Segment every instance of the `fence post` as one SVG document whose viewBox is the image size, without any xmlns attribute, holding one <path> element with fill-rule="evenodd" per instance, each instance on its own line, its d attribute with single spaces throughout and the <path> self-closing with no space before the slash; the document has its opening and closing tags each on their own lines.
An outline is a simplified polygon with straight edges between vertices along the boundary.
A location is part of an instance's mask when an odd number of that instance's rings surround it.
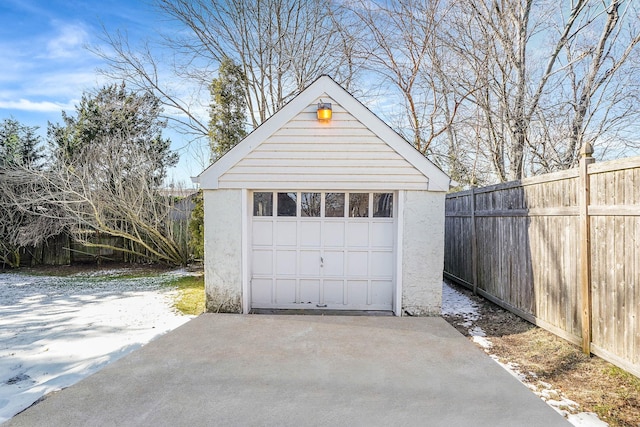
<svg viewBox="0 0 640 427">
<path fill-rule="evenodd" d="M 592 145 L 587 142 L 580 148 L 579 175 L 580 182 L 578 186 L 579 190 L 580 228 L 580 266 L 582 322 L 582 349 L 585 354 L 591 354 L 590 348 L 592 331 L 592 308 L 591 285 L 591 259 L 590 226 L 589 208 L 590 200 L 590 180 L 588 172 L 588 167 L 596 160 L 592 157 L 593 151 Z"/>
<path fill-rule="evenodd" d="M 476 208 L 475 191 L 476 187 L 472 185 L 471 190 L 471 219 L 471 244 L 472 266 L 472 275 L 473 289 L 474 295 L 477 295 L 477 287 L 478 283 L 477 270 L 477 244 L 476 225 L 475 212 Z"/>
</svg>

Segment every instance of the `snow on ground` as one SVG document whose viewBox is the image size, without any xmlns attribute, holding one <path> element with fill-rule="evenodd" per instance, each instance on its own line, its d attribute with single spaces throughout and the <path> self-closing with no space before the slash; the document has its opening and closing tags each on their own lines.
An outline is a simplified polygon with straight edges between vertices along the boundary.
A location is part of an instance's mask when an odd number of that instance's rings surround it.
<svg viewBox="0 0 640 427">
<path fill-rule="evenodd" d="M 0 424 L 48 393 L 67 387 L 136 349 L 158 336 L 178 327 L 192 317 L 178 314 L 172 307 L 172 295 L 176 292 L 166 285 L 167 281 L 186 273 L 180 270 L 159 275 L 133 278 L 124 276 L 127 270 L 101 271 L 65 277 L 37 276 L 8 273 L 0 274 Z"/>
<path fill-rule="evenodd" d="M 579 405 L 564 396 L 560 391 L 554 390 L 552 385 L 543 381 L 533 383 L 528 380 L 528 376 L 523 374 L 516 363 L 502 363 L 496 355 L 491 354 L 492 343 L 482 328 L 473 323 L 481 317 L 477 304 L 464 294 L 459 292 L 451 287 L 445 281 L 443 285 L 442 302 L 442 316 L 459 316 L 462 321 L 460 325 L 466 328 L 474 343 L 480 346 L 492 359 L 536 394 L 550 406 L 561 414 L 572 424 L 579 427 L 605 427 L 609 425 L 605 422 L 601 421 L 595 413 L 582 412 L 578 413 Z M 535 374 L 530 372 L 529 377 L 535 378 Z"/>
</svg>

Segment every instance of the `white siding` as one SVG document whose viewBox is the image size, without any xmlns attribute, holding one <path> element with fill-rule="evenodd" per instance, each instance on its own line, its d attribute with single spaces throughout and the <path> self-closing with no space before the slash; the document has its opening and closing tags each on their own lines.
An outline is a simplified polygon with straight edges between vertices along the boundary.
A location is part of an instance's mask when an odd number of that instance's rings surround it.
<svg viewBox="0 0 640 427">
<path fill-rule="evenodd" d="M 381 139 L 329 97 L 324 95 L 302 111 L 219 177 L 219 188 L 231 188 L 268 189 L 272 190 L 298 188 L 313 190 L 344 189 L 388 190 L 409 189 L 428 190 L 428 179 L 424 175 Z M 316 119 L 317 103 L 319 99 L 333 104 L 333 119 L 324 123 Z"/>
</svg>

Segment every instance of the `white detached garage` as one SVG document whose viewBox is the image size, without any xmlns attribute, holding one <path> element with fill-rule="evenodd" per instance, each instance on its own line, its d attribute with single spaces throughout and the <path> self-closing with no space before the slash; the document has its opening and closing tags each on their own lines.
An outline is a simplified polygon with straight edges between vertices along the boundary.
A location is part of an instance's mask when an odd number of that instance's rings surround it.
<svg viewBox="0 0 640 427">
<path fill-rule="evenodd" d="M 411 145 L 329 77 L 322 76 L 196 178 L 204 192 L 205 226 L 205 281 L 208 311 L 249 312 L 253 309 L 387 310 L 399 315 L 440 315 L 444 240 L 444 202 L 450 179 Z M 332 118 L 321 117 L 318 108 L 331 106 Z"/>
</svg>

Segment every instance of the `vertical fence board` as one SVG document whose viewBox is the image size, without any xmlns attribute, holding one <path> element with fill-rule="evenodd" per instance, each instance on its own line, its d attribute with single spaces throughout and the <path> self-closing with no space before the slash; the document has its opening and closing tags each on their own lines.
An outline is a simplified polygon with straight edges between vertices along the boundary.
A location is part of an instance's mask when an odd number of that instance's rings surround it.
<svg viewBox="0 0 640 427">
<path fill-rule="evenodd" d="M 626 309 L 621 312 L 623 319 L 622 325 L 623 329 L 624 354 L 622 355 L 625 359 L 634 360 L 633 338 L 632 334 L 634 330 L 633 322 L 635 302 L 635 296 L 633 290 L 634 279 L 633 276 L 633 268 L 629 268 L 635 261 L 635 219 L 630 217 L 624 217 L 625 227 L 625 251 L 623 260 L 624 270 L 624 277 L 623 277 L 625 297 Z M 625 196 L 628 202 L 630 200 L 628 192 Z M 631 193 L 631 201 L 633 196 Z"/>
<path fill-rule="evenodd" d="M 592 273 L 592 281 L 591 285 L 592 289 L 592 342 L 600 342 L 602 339 L 604 324 L 602 317 L 603 307 L 603 300 L 602 296 L 604 287 L 602 282 L 604 277 L 600 260 L 603 259 L 604 246 L 600 244 L 603 240 L 604 236 L 604 226 L 602 223 L 603 217 L 590 217 L 591 225 L 591 239 L 592 249 L 591 253 L 592 259 L 591 267 Z"/>
<path fill-rule="evenodd" d="M 640 268 L 637 264 L 640 256 L 640 218 L 636 217 L 634 219 L 635 230 L 634 235 L 634 260 L 636 264 L 636 268 L 631 274 L 633 280 L 631 286 L 631 292 L 633 296 L 631 307 L 635 309 L 629 313 L 630 321 L 630 328 L 629 332 L 633 338 L 630 344 L 632 348 L 633 355 L 631 359 L 633 364 L 640 365 L 640 313 L 638 313 L 638 307 L 640 307 Z M 640 204 L 640 196 L 639 198 L 637 192 L 634 202 Z M 637 174 L 639 181 L 634 182 L 640 182 L 640 174 Z"/>
</svg>

